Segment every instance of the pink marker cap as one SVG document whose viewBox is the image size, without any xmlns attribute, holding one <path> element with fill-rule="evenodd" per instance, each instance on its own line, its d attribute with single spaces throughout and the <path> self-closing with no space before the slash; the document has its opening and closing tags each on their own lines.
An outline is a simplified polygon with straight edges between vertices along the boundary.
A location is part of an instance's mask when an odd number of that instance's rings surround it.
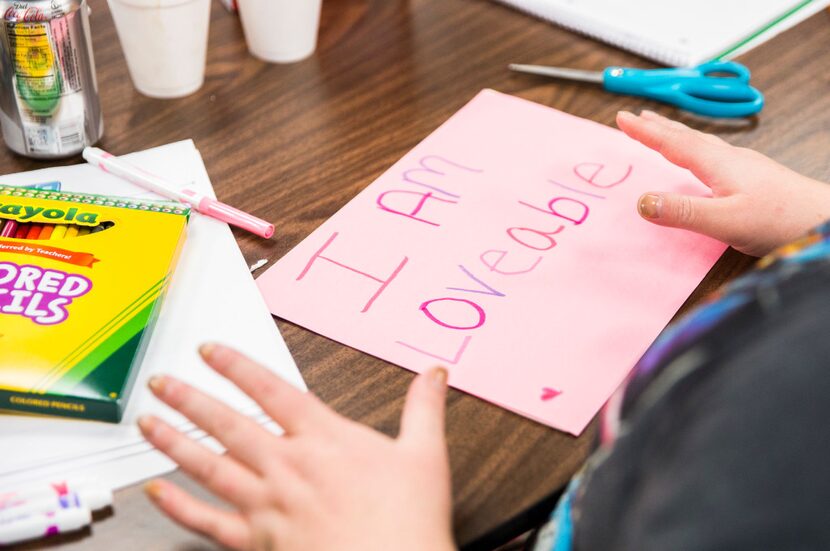
<svg viewBox="0 0 830 551">
<path fill-rule="evenodd" d="M 205 214 L 243 229 L 267 239 L 272 237 L 275 231 L 275 226 L 273 224 L 211 198 L 205 197 L 199 203 L 197 210 Z"/>
</svg>

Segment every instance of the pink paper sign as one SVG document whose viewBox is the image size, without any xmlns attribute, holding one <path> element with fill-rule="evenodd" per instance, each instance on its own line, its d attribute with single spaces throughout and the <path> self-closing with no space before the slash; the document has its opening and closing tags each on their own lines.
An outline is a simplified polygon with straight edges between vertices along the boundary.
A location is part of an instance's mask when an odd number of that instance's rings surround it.
<svg viewBox="0 0 830 551">
<path fill-rule="evenodd" d="M 485 89 L 257 280 L 272 314 L 418 373 L 437 364 L 448 367 L 450 385 L 560 430 L 579 435 L 725 249 L 724 244 L 684 231 L 659 227 L 642 220 L 635 211 L 638 195 L 652 189 L 704 195 L 709 191 L 693 176 L 616 130 L 521 99 Z"/>
</svg>

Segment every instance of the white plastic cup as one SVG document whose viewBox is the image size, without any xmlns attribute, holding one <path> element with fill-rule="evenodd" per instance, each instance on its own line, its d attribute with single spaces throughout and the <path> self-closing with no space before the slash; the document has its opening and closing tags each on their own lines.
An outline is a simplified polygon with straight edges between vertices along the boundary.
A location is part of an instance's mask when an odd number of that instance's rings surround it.
<svg viewBox="0 0 830 551">
<path fill-rule="evenodd" d="M 171 98 L 186 96 L 196 91 L 202 86 L 204 79 L 211 0 L 108 0 L 118 34 L 134 86 L 141 93 L 150 97 Z"/>
<path fill-rule="evenodd" d="M 238 7 L 248 48 L 253 55 L 268 62 L 281 63 L 292 63 L 308 57 L 315 51 L 316 47 L 322 0 L 238 0 Z"/>
</svg>

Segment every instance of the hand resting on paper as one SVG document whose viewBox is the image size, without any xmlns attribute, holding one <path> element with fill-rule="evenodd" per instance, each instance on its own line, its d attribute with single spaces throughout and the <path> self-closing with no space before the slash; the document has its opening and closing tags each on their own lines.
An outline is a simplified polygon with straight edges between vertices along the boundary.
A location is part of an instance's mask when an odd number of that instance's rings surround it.
<svg viewBox="0 0 830 551">
<path fill-rule="evenodd" d="M 703 133 L 649 111 L 643 111 L 639 116 L 626 112 L 619 112 L 616 123 L 623 132 L 660 153 L 670 161 L 689 170 L 712 190 L 712 197 L 696 197 L 657 192 L 642 195 L 637 209 L 644 218 L 657 224 L 691 230 L 713 237 L 748 255 L 760 256 L 803 235 L 811 228 L 830 218 L 830 185 L 803 176 L 752 150 L 732 146 L 714 135 Z M 660 182 L 654 182 L 656 189 Z"/>
<path fill-rule="evenodd" d="M 154 416 L 141 417 L 139 426 L 146 439 L 176 462 L 189 475 L 231 506 L 231 510 L 219 509 L 192 496 L 168 481 L 154 479 L 146 488 L 153 502 L 173 520 L 232 549 L 297 550 L 336 548 L 340 550 L 453 550 L 451 531 L 451 501 L 449 468 L 444 432 L 444 404 L 446 393 L 446 371 L 439 367 L 418 376 L 410 387 L 402 420 L 400 436 L 395 440 L 338 415 L 310 394 L 304 393 L 235 351 L 218 345 L 205 345 L 200 351 L 207 364 L 251 396 L 285 431 L 285 436 L 277 437 L 246 417 L 182 382 L 166 376 L 154 377 L 149 385 L 156 396 L 220 441 L 229 450 L 223 455 L 215 454 Z"/>
</svg>

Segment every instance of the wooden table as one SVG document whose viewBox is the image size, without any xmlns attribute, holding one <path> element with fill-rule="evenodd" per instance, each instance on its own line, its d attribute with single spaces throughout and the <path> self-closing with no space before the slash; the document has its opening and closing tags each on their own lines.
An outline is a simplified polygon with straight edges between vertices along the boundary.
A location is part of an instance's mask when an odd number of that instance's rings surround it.
<svg viewBox="0 0 830 551">
<path fill-rule="evenodd" d="M 652 108 L 747 147 L 755 148 L 812 177 L 830 182 L 830 13 L 824 11 L 740 59 L 752 69 L 754 82 L 767 96 L 767 106 L 759 119 L 735 124 L 707 122 L 645 100 L 608 95 L 596 87 L 512 74 L 504 68 L 510 61 L 600 69 L 609 65 L 652 66 L 645 60 L 538 21 L 491 2 L 476 0 L 325 0 L 318 51 L 311 59 L 292 65 L 268 65 L 247 55 L 239 20 L 213 2 L 206 83 L 198 93 L 184 99 L 161 101 L 140 96 L 132 87 L 106 2 L 93 0 L 93 36 L 106 130 L 101 146 L 117 155 L 188 138 L 196 140 L 220 199 L 278 223 L 278 239 L 266 242 L 240 232 L 235 233 L 246 259 L 276 261 L 483 88 L 494 88 L 612 126 L 617 110 Z M 595 433 L 593 425 L 577 439 L 453 390 L 449 395 L 447 428 L 453 475 L 455 533 L 460 544 L 468 544 L 479 539 L 560 488 L 585 458 Z M 406 390 L 411 373 L 281 320 L 279 326 L 310 388 L 340 413 L 394 435 Z M 114 511 L 83 533 L 54 542 L 30 544 L 27 548 L 61 545 L 69 549 L 205 549 L 212 545 L 173 526 L 153 510 L 138 487 L 118 492 Z M 729 250 L 686 305 L 747 268 L 752 259 Z M 20 157 L 0 150 L 1 173 L 41 168 L 49 165 Z M 178 472 L 169 478 L 193 488 Z"/>
</svg>

